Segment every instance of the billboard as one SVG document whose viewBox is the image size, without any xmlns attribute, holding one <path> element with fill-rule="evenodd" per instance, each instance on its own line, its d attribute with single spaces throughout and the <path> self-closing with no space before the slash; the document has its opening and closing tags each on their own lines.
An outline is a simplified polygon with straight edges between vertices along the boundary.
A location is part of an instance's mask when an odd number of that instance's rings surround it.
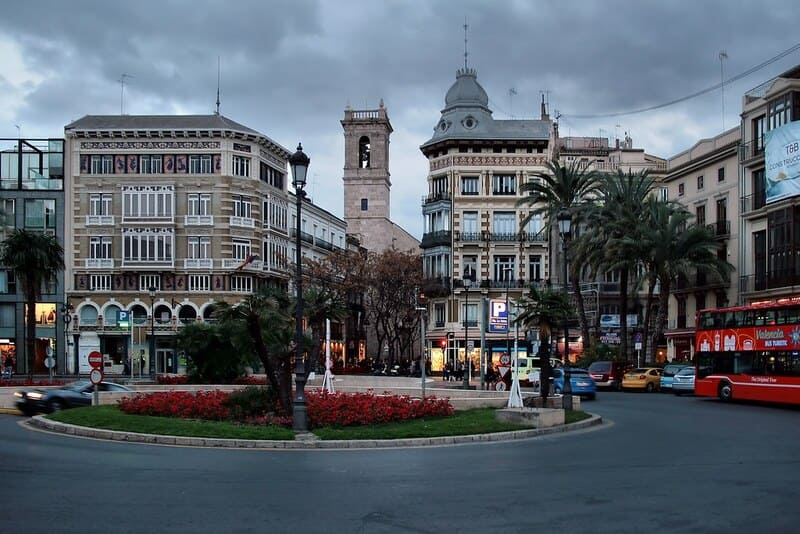
<svg viewBox="0 0 800 534">
<path fill-rule="evenodd" d="M 766 202 L 769 203 L 800 194 L 800 122 L 792 122 L 765 133 L 765 158 Z"/>
</svg>

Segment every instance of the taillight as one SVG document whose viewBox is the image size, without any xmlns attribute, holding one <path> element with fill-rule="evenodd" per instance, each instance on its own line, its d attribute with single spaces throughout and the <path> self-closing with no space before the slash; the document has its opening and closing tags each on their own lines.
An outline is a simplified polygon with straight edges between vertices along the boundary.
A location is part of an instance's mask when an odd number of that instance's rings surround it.
<svg viewBox="0 0 800 534">
<path fill-rule="evenodd" d="M 639 376 L 639 379 L 645 379 L 646 377 L 647 376 L 643 374 Z"/>
</svg>

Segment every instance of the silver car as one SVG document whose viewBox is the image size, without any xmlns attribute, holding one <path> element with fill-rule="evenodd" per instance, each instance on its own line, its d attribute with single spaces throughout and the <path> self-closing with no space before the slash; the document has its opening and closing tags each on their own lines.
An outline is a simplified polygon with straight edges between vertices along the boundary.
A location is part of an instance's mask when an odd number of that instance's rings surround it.
<svg viewBox="0 0 800 534">
<path fill-rule="evenodd" d="M 688 393 L 690 394 L 694 393 L 695 379 L 695 367 L 685 367 L 677 372 L 673 377 L 672 386 L 672 390 L 675 395 L 680 395 L 684 393 Z"/>
</svg>

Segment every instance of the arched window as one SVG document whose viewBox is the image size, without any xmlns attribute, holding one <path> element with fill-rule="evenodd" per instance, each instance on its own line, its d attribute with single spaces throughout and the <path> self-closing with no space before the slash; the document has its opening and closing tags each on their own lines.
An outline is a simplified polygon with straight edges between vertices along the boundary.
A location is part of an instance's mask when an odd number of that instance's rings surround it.
<svg viewBox="0 0 800 534">
<path fill-rule="evenodd" d="M 362 136 L 359 141 L 359 168 L 370 168 L 370 141 L 368 136 Z"/>
</svg>

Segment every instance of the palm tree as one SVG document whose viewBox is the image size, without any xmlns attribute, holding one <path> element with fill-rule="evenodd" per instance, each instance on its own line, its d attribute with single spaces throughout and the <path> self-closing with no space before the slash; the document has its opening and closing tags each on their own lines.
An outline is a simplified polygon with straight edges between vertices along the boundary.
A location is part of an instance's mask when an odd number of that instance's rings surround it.
<svg viewBox="0 0 800 534">
<path fill-rule="evenodd" d="M 541 214 L 545 216 L 549 233 L 556 229 L 557 215 L 562 210 L 568 211 L 572 218 L 573 235 L 578 236 L 581 225 L 585 220 L 586 211 L 593 199 L 600 195 L 601 175 L 576 162 L 564 166 L 557 161 L 547 162 L 548 172 L 533 172 L 533 179 L 520 186 L 520 190 L 530 195 L 518 200 L 517 205 L 526 205 L 534 208 L 523 220 L 524 227 L 534 215 Z M 578 315 L 583 339 L 586 344 L 590 342 L 589 328 L 580 287 L 580 275 L 585 264 L 583 255 L 572 254 L 571 274 L 573 291 L 578 308 Z M 573 250 L 577 241 L 574 239 L 569 241 L 569 252 Z"/>
<path fill-rule="evenodd" d="M 645 224 L 644 213 L 644 204 L 653 191 L 656 181 L 644 170 L 636 173 L 619 171 L 604 175 L 602 198 L 587 215 L 587 224 L 591 232 L 584 247 L 590 264 L 599 272 L 608 271 L 619 271 L 620 344 L 620 352 L 622 357 L 629 360 L 627 315 L 629 306 L 629 277 L 640 261 L 639 233 Z"/>
<path fill-rule="evenodd" d="M 646 206 L 647 222 L 642 229 L 640 245 L 643 250 L 651 286 L 656 279 L 659 285 L 659 297 L 657 317 L 646 350 L 647 358 L 651 361 L 655 361 L 655 343 L 664 333 L 671 285 L 680 276 L 688 277 L 699 272 L 711 273 L 726 280 L 733 267 L 726 261 L 715 254 L 719 247 L 710 230 L 704 226 L 687 224 L 693 217 L 687 210 L 678 204 L 649 199 Z"/>
<path fill-rule="evenodd" d="M 517 316 L 515 323 L 520 324 L 526 329 L 537 327 L 540 332 L 540 342 L 539 355 L 542 367 L 541 388 L 541 395 L 546 398 L 549 391 L 549 361 L 552 330 L 560 324 L 564 324 L 575 313 L 572 304 L 564 292 L 548 288 L 539 289 L 534 286 L 530 286 L 528 295 L 523 297 L 517 304 L 522 310 Z"/>
<path fill-rule="evenodd" d="M 13 270 L 17 279 L 20 283 L 26 306 L 25 362 L 30 377 L 33 373 L 33 357 L 35 349 L 36 327 L 36 303 L 40 300 L 43 285 L 55 281 L 56 276 L 65 269 L 63 247 L 53 235 L 16 228 L 0 245 L 0 263 Z"/>
</svg>

